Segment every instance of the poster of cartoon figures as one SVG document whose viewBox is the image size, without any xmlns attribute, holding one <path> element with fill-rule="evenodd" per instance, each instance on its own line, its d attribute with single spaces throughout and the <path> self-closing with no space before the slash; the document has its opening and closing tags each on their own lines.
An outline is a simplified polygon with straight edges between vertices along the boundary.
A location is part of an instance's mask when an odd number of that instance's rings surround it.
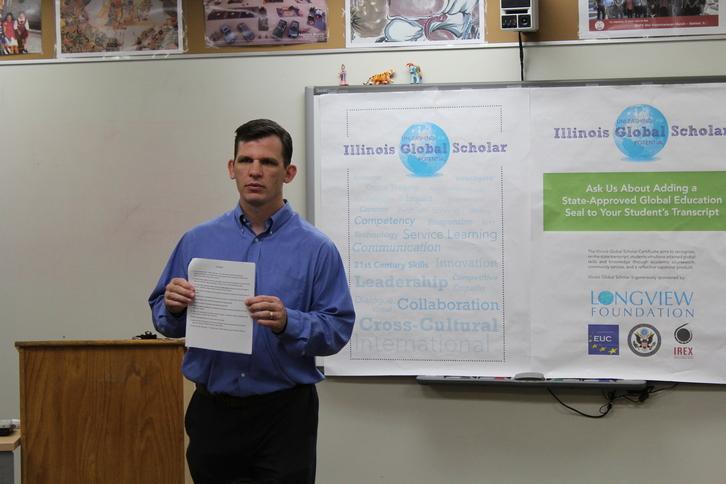
<svg viewBox="0 0 726 484">
<path fill-rule="evenodd" d="M 178 53 L 182 51 L 182 19 L 181 0 L 60 0 L 56 10 L 58 57 L 72 57 L 114 55 L 147 55 L 151 53 Z"/>
<path fill-rule="evenodd" d="M 328 37 L 328 15 L 327 0 L 205 0 L 205 40 L 208 47 L 214 47 L 266 45 L 303 44 L 326 42 Z"/>
<path fill-rule="evenodd" d="M 484 38 L 484 20 L 483 1 L 475 0 L 346 0 L 346 47 L 379 47 L 413 45 L 426 45 L 468 43 L 482 43 Z"/>
<path fill-rule="evenodd" d="M 41 38 L 41 0 L 0 0 L 0 56 L 36 53 L 42 53 Z"/>
<path fill-rule="evenodd" d="M 584 39 L 599 38 L 610 38 L 717 34 L 726 32 L 721 16 L 720 0 L 579 0 L 579 37 Z"/>
</svg>

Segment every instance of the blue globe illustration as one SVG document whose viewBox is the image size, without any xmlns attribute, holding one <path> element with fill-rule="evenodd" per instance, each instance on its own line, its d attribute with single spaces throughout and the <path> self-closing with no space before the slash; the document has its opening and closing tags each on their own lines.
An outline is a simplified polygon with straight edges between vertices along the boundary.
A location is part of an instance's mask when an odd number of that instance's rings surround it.
<svg viewBox="0 0 726 484">
<path fill-rule="evenodd" d="M 445 132 L 438 125 L 428 122 L 412 124 L 402 135 L 399 153 L 400 158 L 405 167 L 415 176 L 427 177 L 435 175 L 446 163 L 450 155 L 450 147 L 449 140 Z"/>
<path fill-rule="evenodd" d="M 611 305 L 614 299 L 613 293 L 609 291 L 601 291 L 598 295 L 598 300 L 601 304 L 606 305 Z"/>
<path fill-rule="evenodd" d="M 646 161 L 650 160 L 665 147 L 668 137 L 669 128 L 665 116 L 657 109 L 650 105 L 640 104 L 627 107 L 618 117 L 615 124 L 614 139 L 617 146 L 628 158 L 638 161 Z"/>
</svg>

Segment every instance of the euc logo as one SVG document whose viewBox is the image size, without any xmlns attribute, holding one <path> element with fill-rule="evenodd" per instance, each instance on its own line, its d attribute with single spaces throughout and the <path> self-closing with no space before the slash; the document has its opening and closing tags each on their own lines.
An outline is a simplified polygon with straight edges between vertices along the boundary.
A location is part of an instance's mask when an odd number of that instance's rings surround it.
<svg viewBox="0 0 726 484">
<path fill-rule="evenodd" d="M 588 324 L 588 355 L 604 355 L 608 356 L 619 355 L 619 326 L 615 324 Z"/>
</svg>

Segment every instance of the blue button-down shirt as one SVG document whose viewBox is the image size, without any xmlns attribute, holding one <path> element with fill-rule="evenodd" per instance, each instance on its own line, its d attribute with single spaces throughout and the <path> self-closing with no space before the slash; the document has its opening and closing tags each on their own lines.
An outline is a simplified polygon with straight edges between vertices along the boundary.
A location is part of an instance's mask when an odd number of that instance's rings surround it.
<svg viewBox="0 0 726 484">
<path fill-rule="evenodd" d="M 336 248 L 330 240 L 296 213 L 286 204 L 267 221 L 265 232 L 255 236 L 239 205 L 232 210 L 187 232 L 178 243 L 149 299 L 154 325 L 159 332 L 168 337 L 184 337 L 186 328 L 186 312 L 176 316 L 168 312 L 164 303 L 165 286 L 175 277 L 188 279 L 188 264 L 194 257 L 256 263 L 256 295 L 278 296 L 286 306 L 288 322 L 283 334 L 276 335 L 268 328 L 254 324 L 252 354 L 248 355 L 195 348 L 189 348 L 183 361 L 183 374 L 192 381 L 206 385 L 210 392 L 244 396 L 274 392 L 300 384 L 311 384 L 322 380 L 323 376 L 316 368 L 314 357 L 334 354 L 344 346 L 351 336 L 355 315 L 342 261 Z"/>
</svg>

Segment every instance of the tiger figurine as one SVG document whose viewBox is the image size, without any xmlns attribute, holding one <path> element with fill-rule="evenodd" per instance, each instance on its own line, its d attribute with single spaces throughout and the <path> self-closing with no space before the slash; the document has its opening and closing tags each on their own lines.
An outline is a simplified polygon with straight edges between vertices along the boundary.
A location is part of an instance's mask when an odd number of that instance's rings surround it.
<svg viewBox="0 0 726 484">
<path fill-rule="evenodd" d="M 385 85 L 390 84 L 395 73 L 393 68 L 373 75 L 363 84 L 366 85 Z"/>
</svg>

